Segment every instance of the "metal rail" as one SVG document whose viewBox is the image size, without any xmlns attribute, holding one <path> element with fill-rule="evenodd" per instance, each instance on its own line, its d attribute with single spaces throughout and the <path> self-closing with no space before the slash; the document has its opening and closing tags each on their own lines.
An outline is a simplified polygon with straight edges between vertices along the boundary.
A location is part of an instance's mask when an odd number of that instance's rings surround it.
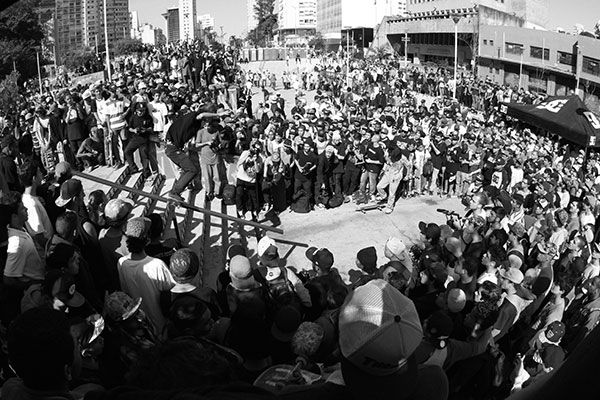
<svg viewBox="0 0 600 400">
<path fill-rule="evenodd" d="M 77 171 L 72 171 L 73 175 L 86 179 L 114 188 L 132 193 L 136 195 L 167 203 L 171 202 L 187 209 L 223 219 L 235 222 L 242 225 L 247 225 L 280 234 L 283 234 L 283 230 L 281 229 L 242 219 L 218 212 L 199 207 L 183 202 L 179 202 L 165 197 L 115 183 L 111 181 L 88 174 Z"/>
</svg>

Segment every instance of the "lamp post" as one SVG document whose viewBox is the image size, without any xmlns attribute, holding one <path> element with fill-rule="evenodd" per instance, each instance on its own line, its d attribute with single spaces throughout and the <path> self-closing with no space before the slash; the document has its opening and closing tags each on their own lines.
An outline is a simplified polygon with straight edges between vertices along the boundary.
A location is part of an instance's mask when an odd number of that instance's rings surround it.
<svg viewBox="0 0 600 400">
<path fill-rule="evenodd" d="M 521 89 L 522 85 L 523 64 L 523 56 L 524 48 L 522 45 L 520 48 L 520 61 L 519 80 L 519 89 Z"/>
<path fill-rule="evenodd" d="M 111 66 L 110 61 L 109 48 L 108 37 L 107 14 L 107 1 L 109 0 L 104 0 L 103 5 L 104 27 L 105 43 L 106 59 L 107 77 L 108 81 L 112 81 Z"/>
<path fill-rule="evenodd" d="M 454 14 L 452 17 L 454 24 L 454 76 L 453 95 L 453 99 L 456 99 L 457 75 L 458 57 L 458 24 L 463 15 L 458 14 Z"/>
<path fill-rule="evenodd" d="M 350 69 L 349 71 L 350 66 L 349 47 L 349 33 L 350 28 L 346 26 L 345 31 L 346 29 L 346 45 L 347 43 L 346 50 L 346 88 L 350 87 L 350 75 L 349 77 Z"/>
</svg>

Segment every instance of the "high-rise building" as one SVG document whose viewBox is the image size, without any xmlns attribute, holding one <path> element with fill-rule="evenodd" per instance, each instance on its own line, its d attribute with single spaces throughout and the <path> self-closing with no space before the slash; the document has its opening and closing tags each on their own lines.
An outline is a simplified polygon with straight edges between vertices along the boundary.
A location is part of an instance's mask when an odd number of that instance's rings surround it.
<svg viewBox="0 0 600 400">
<path fill-rule="evenodd" d="M 247 30 L 249 31 L 257 27 L 258 23 L 257 19 L 255 14 L 254 7 L 256 4 L 256 0 L 247 0 Z"/>
<path fill-rule="evenodd" d="M 196 33 L 197 17 L 196 0 L 179 0 L 179 18 L 180 40 L 191 41 L 195 40 Z"/>
<path fill-rule="evenodd" d="M 161 14 L 165 18 L 166 26 L 166 39 L 167 43 L 171 43 L 179 41 L 180 37 L 180 31 L 179 8 L 171 8 L 166 10 L 168 12 Z"/>
<path fill-rule="evenodd" d="M 198 15 L 198 21 L 201 25 L 202 29 L 209 28 L 214 28 L 215 22 L 214 17 L 213 17 L 209 14 Z"/>
<path fill-rule="evenodd" d="M 371 30 L 381 23 L 384 17 L 391 16 L 404 16 L 406 13 L 406 8 L 407 0 L 319 0 L 317 3 L 317 30 L 323 37 L 328 45 L 336 45 L 340 43 L 342 36 L 342 30 L 361 28 L 367 28 Z"/>
<path fill-rule="evenodd" d="M 131 31 L 129 5 L 129 0 L 81 0 L 81 13 L 83 36 L 83 45 L 90 48 L 95 48 L 104 49 L 105 38 L 104 21 L 104 1 L 106 1 L 106 10 L 107 32 L 109 47 L 111 47 L 118 41 L 130 37 Z"/>
<path fill-rule="evenodd" d="M 284 41 L 286 45 L 298 45 L 305 44 L 310 36 L 314 35 L 317 25 L 317 0 L 277 0 L 275 7 L 275 11 L 278 17 L 278 31 L 280 38 Z"/>
<path fill-rule="evenodd" d="M 54 16 L 55 20 L 55 42 L 57 58 L 57 64 L 60 65 L 65 57 L 78 51 L 82 48 L 83 42 L 82 7 L 82 3 L 78 1 L 66 0 L 56 0 L 55 12 Z"/>
<path fill-rule="evenodd" d="M 130 14 L 130 22 L 131 28 L 130 37 L 133 39 L 140 39 L 140 29 L 139 16 L 137 11 L 131 11 Z"/>
<path fill-rule="evenodd" d="M 155 27 L 147 23 L 143 25 L 139 29 L 141 41 L 145 44 L 147 44 L 155 46 L 162 45 L 166 43 L 166 39 L 163 33 L 162 29 Z"/>
</svg>

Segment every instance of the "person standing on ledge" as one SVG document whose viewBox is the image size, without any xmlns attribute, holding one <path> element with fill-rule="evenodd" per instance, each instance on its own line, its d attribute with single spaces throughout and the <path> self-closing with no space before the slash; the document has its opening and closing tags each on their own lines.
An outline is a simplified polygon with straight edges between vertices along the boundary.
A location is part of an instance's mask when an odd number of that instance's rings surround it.
<svg viewBox="0 0 600 400">
<path fill-rule="evenodd" d="M 181 116 L 174 120 L 166 135 L 165 155 L 183 170 L 181 176 L 175 181 L 171 190 L 167 195 L 171 198 L 178 201 L 185 201 L 181 195 L 185 188 L 200 174 L 200 165 L 197 151 L 188 151 L 188 142 L 195 138 L 198 130 L 201 129 L 201 120 L 211 118 L 218 118 L 228 114 L 228 111 L 216 113 L 216 105 L 209 105 L 201 108 L 199 112 L 192 112 Z M 194 189 L 199 190 L 202 188 L 199 182 L 194 184 Z"/>
</svg>

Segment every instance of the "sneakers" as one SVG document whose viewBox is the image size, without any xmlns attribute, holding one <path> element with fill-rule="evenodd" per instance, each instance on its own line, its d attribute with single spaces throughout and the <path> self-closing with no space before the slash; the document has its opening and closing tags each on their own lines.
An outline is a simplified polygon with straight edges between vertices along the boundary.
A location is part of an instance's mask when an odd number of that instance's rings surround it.
<svg viewBox="0 0 600 400">
<path fill-rule="evenodd" d="M 383 211 L 386 214 L 391 214 L 393 211 L 394 210 L 388 207 L 385 207 Z"/>
<path fill-rule="evenodd" d="M 185 201 L 183 197 L 182 196 L 178 194 L 173 192 L 169 192 L 167 195 L 167 197 L 173 200 L 180 201 L 178 202 L 183 202 Z"/>
<path fill-rule="evenodd" d="M 385 200 L 385 197 L 382 196 L 378 194 L 378 195 L 375 196 L 375 200 L 378 202 L 381 202 Z"/>
<path fill-rule="evenodd" d="M 317 203 L 317 207 L 320 209 L 325 209 L 326 207 L 324 204 L 320 203 L 318 205 Z"/>
</svg>

